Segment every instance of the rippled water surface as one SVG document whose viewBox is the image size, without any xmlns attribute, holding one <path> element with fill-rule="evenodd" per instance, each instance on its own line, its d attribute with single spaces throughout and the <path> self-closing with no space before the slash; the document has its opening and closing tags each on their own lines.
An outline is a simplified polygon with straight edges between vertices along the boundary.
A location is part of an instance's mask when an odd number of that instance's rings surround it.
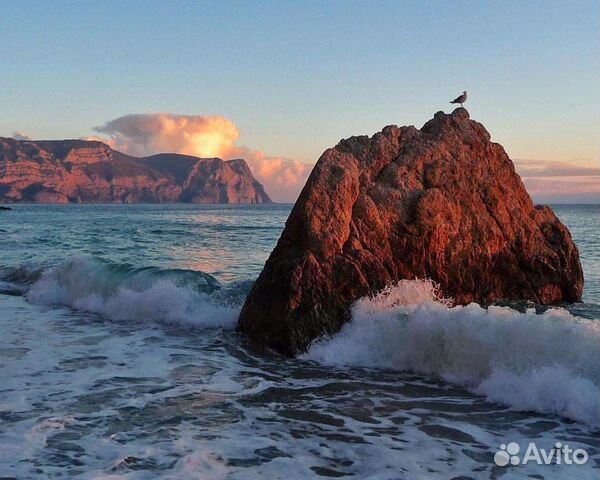
<svg viewBox="0 0 600 480">
<path fill-rule="evenodd" d="M 585 302 L 544 316 L 503 310 L 487 312 L 477 306 L 457 313 L 431 301 L 399 310 L 378 309 L 380 304 L 370 302 L 344 333 L 298 360 L 258 354 L 233 331 L 239 307 L 278 238 L 291 207 L 287 205 L 242 207 L 224 206 L 18 206 L 0 217 L 0 478 L 261 478 L 352 478 L 403 479 L 426 478 L 597 478 L 600 474 L 600 431 L 595 423 L 600 414 L 598 399 L 600 356 L 596 323 L 600 315 L 600 213 L 597 206 L 558 206 L 554 210 L 569 227 L 581 251 L 586 277 Z M 492 459 L 501 444 L 513 441 L 551 449 L 557 441 L 589 452 L 586 465 L 538 465 L 496 466 Z M 397 356 L 396 349 L 407 335 L 427 353 L 427 358 Z M 487 342 L 505 346 L 512 360 L 496 371 L 502 352 L 490 352 Z M 511 337 L 507 324 L 528 323 L 527 335 Z M 360 329 L 366 319 L 379 325 L 366 333 Z M 464 331 L 477 324 L 476 336 Z M 530 403 L 518 402 L 528 394 Z"/>
</svg>

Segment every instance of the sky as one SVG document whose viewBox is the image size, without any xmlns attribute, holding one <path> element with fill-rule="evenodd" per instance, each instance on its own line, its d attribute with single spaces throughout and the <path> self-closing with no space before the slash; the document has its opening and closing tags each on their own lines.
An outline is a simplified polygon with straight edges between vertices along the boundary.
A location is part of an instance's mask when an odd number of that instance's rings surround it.
<svg viewBox="0 0 600 480">
<path fill-rule="evenodd" d="M 276 201 L 293 201 L 315 161 L 325 149 L 350 136 L 375 133 L 390 124 L 422 126 L 438 110 L 451 111 L 448 101 L 467 89 L 469 95 L 467 106 L 472 118 L 482 122 L 513 159 L 535 201 L 543 202 L 600 202 L 600 0 L 554 1 L 337 1 L 150 1 L 7 1 L 0 2 L 0 135 L 39 139 L 100 138 L 129 153 L 142 155 L 167 150 L 206 156 L 244 157 Z"/>
</svg>

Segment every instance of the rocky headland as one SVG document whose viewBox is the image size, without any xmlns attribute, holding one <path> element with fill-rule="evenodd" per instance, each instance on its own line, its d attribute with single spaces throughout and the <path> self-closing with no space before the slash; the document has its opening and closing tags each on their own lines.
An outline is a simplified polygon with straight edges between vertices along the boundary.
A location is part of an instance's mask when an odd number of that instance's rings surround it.
<svg viewBox="0 0 600 480">
<path fill-rule="evenodd" d="M 237 203 L 254 204 L 272 202 L 263 187 L 253 176 L 246 162 L 240 159 L 226 161 L 216 158 L 205 159 L 192 156 L 173 154 L 162 154 L 140 158 L 130 156 L 114 150 L 102 142 L 78 140 L 44 141 L 18 140 L 0 137 L 0 202 L 8 203 L 21 202 L 50 203 L 151 203 L 174 202 L 203 203 Z"/>
<path fill-rule="evenodd" d="M 336 333 L 349 318 L 350 306 L 359 298 L 373 294 L 403 279 L 428 278 L 438 283 L 443 294 L 452 297 L 457 304 L 476 302 L 484 304 L 500 300 L 524 300 L 542 304 L 579 301 L 583 288 L 583 275 L 578 252 L 569 232 L 549 207 L 534 205 L 512 163 L 502 146 L 493 142 L 484 126 L 472 120 L 465 108 L 458 108 L 450 114 L 439 112 L 421 128 L 389 126 L 373 136 L 352 137 L 325 151 L 318 161 L 290 215 L 280 238 L 253 287 L 240 314 L 238 330 L 247 334 L 259 344 L 290 355 L 303 351 L 319 336 Z"/>
</svg>

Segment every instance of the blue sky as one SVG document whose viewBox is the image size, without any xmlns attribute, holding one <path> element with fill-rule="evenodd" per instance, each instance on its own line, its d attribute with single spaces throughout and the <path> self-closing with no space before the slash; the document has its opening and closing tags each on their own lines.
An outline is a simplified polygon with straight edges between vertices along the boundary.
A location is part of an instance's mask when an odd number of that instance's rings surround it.
<svg viewBox="0 0 600 480">
<path fill-rule="evenodd" d="M 467 106 L 473 118 L 482 121 L 513 158 L 565 162 L 575 166 L 600 167 L 600 1 L 504 1 L 500 2 L 392 1 L 286 1 L 162 2 L 149 1 L 51 2 L 4 1 L 0 7 L 0 106 L 0 136 L 20 131 L 35 138 L 62 138 L 92 135 L 92 128 L 126 114 L 161 112 L 192 115 L 216 115 L 228 118 L 240 129 L 240 146 L 313 164 L 324 149 L 346 136 L 373 133 L 388 124 L 422 124 L 438 110 L 451 108 L 447 102 L 466 88 L 471 96 Z"/>
</svg>

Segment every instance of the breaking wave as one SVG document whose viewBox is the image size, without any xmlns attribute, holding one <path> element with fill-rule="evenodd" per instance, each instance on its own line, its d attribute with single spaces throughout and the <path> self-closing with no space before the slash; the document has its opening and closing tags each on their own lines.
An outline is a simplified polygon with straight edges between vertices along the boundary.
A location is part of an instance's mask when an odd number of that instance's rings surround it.
<svg viewBox="0 0 600 480">
<path fill-rule="evenodd" d="M 45 305 L 64 305 L 79 311 L 96 313 L 116 321 L 153 322 L 203 328 L 219 327 L 234 328 L 239 311 L 239 296 L 224 289 L 214 277 L 202 272 L 180 269 L 162 269 L 154 267 L 137 268 L 127 264 L 120 264 L 88 256 L 74 256 L 51 268 L 29 275 L 21 272 L 17 275 L 21 282 L 13 283 L 16 289 L 20 288 L 30 303 Z"/>
<path fill-rule="evenodd" d="M 484 308 L 477 304 L 454 306 L 437 294 L 435 286 L 429 281 L 402 281 L 374 297 L 361 299 L 353 306 L 352 319 L 337 335 L 317 341 L 303 357 L 326 365 L 392 369 L 434 375 L 517 410 L 557 414 L 596 427 L 600 426 L 600 321 L 577 318 L 562 308 L 550 309 L 538 315 L 532 308 L 522 313 L 512 308 L 495 306 Z"/>
</svg>

